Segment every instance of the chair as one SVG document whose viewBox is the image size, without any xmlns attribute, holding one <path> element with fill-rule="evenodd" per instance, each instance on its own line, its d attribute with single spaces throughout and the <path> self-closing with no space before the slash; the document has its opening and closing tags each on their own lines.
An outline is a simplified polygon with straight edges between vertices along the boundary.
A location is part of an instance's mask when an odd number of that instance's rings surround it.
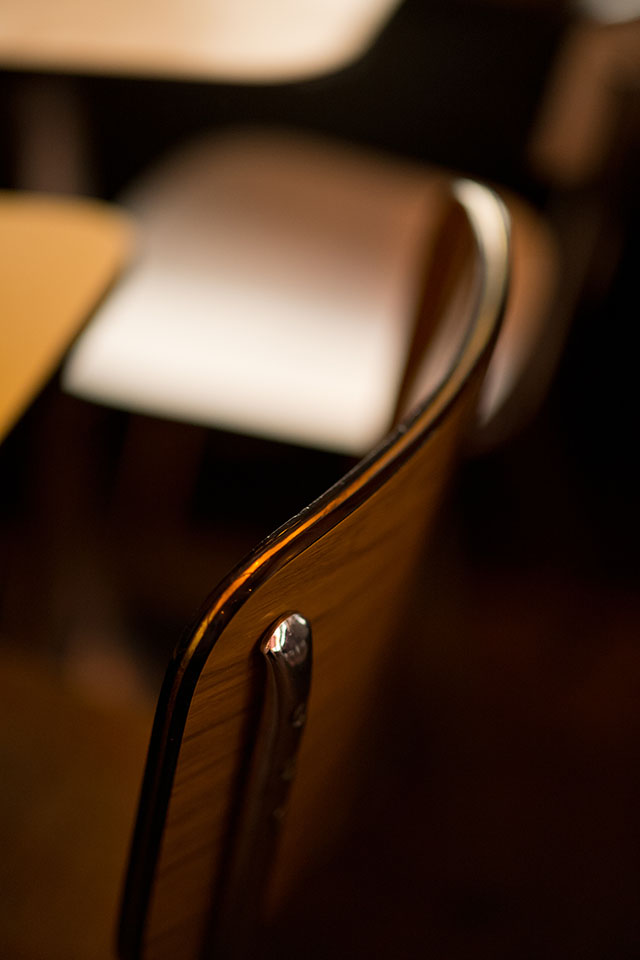
<svg viewBox="0 0 640 960">
<path fill-rule="evenodd" d="M 640 18 L 632 5 L 583 0 L 575 5 L 575 14 L 557 54 L 541 102 L 528 149 L 530 167 L 537 181 L 544 184 L 547 192 L 545 213 L 560 243 L 562 280 L 554 305 L 551 342 L 547 346 L 550 370 L 559 355 L 578 307 L 590 297 L 598 301 L 610 294 L 620 266 L 625 239 L 634 231 L 634 199 L 636 195 L 639 128 Z"/>
<path fill-rule="evenodd" d="M 442 181 L 440 231 L 427 272 L 392 432 L 332 488 L 259 545 L 215 590 L 199 620 L 177 649 L 168 669 L 157 709 L 135 833 L 121 919 L 120 951 L 123 958 L 197 958 L 208 943 L 216 957 L 255 955 L 254 937 L 265 917 L 277 916 L 305 872 L 326 860 L 344 841 L 358 796 L 362 736 L 376 711 L 380 686 L 401 655 L 400 615 L 411 588 L 411 575 L 461 447 L 474 421 L 479 393 L 499 328 L 509 276 L 508 224 L 504 206 L 491 191 L 469 181 Z M 274 369 L 274 381 L 288 373 Z"/>
<path fill-rule="evenodd" d="M 246 128 L 226 131 L 188 144 L 156 164 L 121 199 L 141 229 L 140 257 L 112 298 L 107 300 L 71 353 L 63 373 L 63 387 L 73 395 L 92 402 L 139 413 L 362 457 L 390 426 L 411 338 L 411 307 L 420 283 L 420 253 L 438 231 L 440 174 L 435 170 L 332 141 L 279 131 Z M 507 196 L 515 240 L 513 294 L 505 320 L 507 337 L 494 358 L 482 407 L 482 431 L 498 439 L 514 416 L 536 406 L 536 371 L 523 392 L 519 387 L 529 363 L 549 334 L 546 328 L 554 281 L 554 248 L 546 228 L 524 202 Z M 533 395 L 531 401 L 508 403 L 515 390 Z M 274 390 L 273 368 L 288 370 Z"/>
</svg>

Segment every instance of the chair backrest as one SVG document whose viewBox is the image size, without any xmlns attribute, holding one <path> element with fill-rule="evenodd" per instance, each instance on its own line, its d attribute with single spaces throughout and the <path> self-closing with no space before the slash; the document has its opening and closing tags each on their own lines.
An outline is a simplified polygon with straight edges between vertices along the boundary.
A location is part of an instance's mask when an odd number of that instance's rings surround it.
<svg viewBox="0 0 640 960">
<path fill-rule="evenodd" d="M 410 576 L 475 410 L 479 387 L 498 331 L 508 278 L 508 224 L 502 203 L 487 189 L 468 181 L 442 184 L 448 207 L 426 280 L 400 406 L 409 411 L 378 447 L 326 493 L 259 545 L 215 590 L 204 613 L 172 658 L 159 702 L 142 793 L 121 920 L 121 956 L 189 960 L 201 956 L 206 942 L 215 956 L 241 956 L 254 920 L 262 911 L 277 912 L 304 866 L 320 861 L 339 840 L 356 795 L 358 738 L 375 708 L 381 673 L 396 653 L 394 624 L 412 581 Z M 274 370 L 274 390 L 286 371 Z"/>
</svg>

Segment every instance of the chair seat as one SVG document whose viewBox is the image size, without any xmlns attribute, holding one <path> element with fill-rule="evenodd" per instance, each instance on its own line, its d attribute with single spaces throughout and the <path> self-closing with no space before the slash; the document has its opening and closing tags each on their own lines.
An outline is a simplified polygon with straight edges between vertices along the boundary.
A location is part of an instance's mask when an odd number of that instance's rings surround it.
<svg viewBox="0 0 640 960">
<path fill-rule="evenodd" d="M 367 450 L 389 427 L 402 374 L 434 199 L 434 177 L 422 169 L 332 145 L 265 133 L 247 132 L 197 144 L 160 167 L 123 200 L 141 225 L 143 238 L 139 262 L 101 310 L 69 359 L 63 384 L 72 393 L 116 407 L 354 454 Z"/>
<path fill-rule="evenodd" d="M 442 201 L 441 175 L 433 170 L 312 138 L 247 129 L 196 142 L 158 166 L 122 199 L 141 227 L 142 246 L 137 264 L 104 305 L 71 354 L 62 381 L 67 391 L 95 402 L 137 412 L 356 455 L 370 449 L 391 424 L 407 358 L 424 264 L 438 227 Z M 520 200 L 509 198 L 514 234 L 514 284 L 504 332 L 490 372 L 481 412 L 484 425 L 498 414 L 543 340 L 553 282 L 554 250 L 545 226 Z M 509 404 L 510 430 L 520 407 L 533 407 L 547 376 L 538 368 L 530 378 L 532 402 Z"/>
</svg>

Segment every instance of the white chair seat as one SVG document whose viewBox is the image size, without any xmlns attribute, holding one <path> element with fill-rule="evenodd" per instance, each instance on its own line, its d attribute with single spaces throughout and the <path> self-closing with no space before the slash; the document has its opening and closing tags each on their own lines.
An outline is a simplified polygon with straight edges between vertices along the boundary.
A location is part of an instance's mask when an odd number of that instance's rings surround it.
<svg viewBox="0 0 640 960">
<path fill-rule="evenodd" d="M 370 447 L 388 429 L 404 363 L 420 276 L 430 177 L 423 169 L 320 142 L 253 131 L 197 143 L 158 168 L 123 200 L 141 227 L 142 247 L 138 263 L 105 303 L 71 353 L 62 379 L 68 391 L 98 402 L 135 411 L 356 454 Z"/>
<path fill-rule="evenodd" d="M 357 455 L 370 448 L 389 428 L 406 362 L 428 245 L 436 231 L 438 190 L 433 171 L 341 145 L 291 135 L 246 130 L 195 143 L 156 168 L 122 199 L 141 227 L 141 252 L 137 263 L 104 304 L 70 354 L 62 384 L 70 392 L 93 401 L 133 411 Z M 481 442 L 495 442 L 517 426 L 538 404 L 558 353 L 549 325 L 555 270 L 555 246 L 543 222 L 517 198 L 510 196 L 514 251 L 513 282 L 503 330 L 487 376 L 480 409 Z"/>
</svg>

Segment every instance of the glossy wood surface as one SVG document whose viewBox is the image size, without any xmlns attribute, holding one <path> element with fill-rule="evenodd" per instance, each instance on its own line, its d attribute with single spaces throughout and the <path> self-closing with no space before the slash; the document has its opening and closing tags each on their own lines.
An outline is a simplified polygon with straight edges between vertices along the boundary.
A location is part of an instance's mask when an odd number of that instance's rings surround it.
<svg viewBox="0 0 640 960">
<path fill-rule="evenodd" d="M 252 704 L 256 687 L 256 645 L 264 631 L 287 611 L 298 611 L 312 623 L 314 650 L 313 680 L 308 720 L 282 839 L 264 909 L 271 915 L 280 911 L 303 868 L 321 862 L 338 843 L 356 796 L 360 770 L 359 734 L 376 709 L 376 694 L 387 670 L 415 638 L 398 636 L 394 624 L 411 581 L 411 571 L 435 515 L 459 447 L 473 419 L 477 396 L 501 314 L 507 274 L 507 235 L 502 207 L 489 192 L 472 185 L 463 202 L 479 249 L 470 265 L 475 280 L 463 315 L 465 334 L 453 363 L 426 400 L 367 458 L 326 494 L 263 543 L 215 592 L 204 616 L 174 656 L 158 709 L 144 788 L 123 919 L 121 943 L 123 955 L 189 960 L 200 956 L 214 915 L 216 894 L 251 743 Z M 426 318 L 431 301 L 427 289 L 424 305 Z M 462 234 L 469 236 L 469 225 L 462 223 Z"/>
<path fill-rule="evenodd" d="M 70 344 L 108 289 L 130 254 L 133 235 L 128 220 L 116 211 L 96 202 L 27 194 L 0 193 L 0 440 L 9 431 L 57 367 Z"/>
</svg>

